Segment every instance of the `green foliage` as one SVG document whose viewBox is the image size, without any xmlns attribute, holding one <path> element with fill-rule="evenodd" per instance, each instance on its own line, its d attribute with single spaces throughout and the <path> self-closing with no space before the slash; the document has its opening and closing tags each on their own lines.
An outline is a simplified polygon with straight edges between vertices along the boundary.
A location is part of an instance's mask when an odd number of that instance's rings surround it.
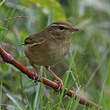
<svg viewBox="0 0 110 110">
<path fill-rule="evenodd" d="M 6 50 L 7 52 L 11 53 L 14 58 L 29 68 L 32 69 L 32 68 L 29 64 L 27 59 L 24 54 L 24 47 L 25 46 L 21 45 L 26 37 L 30 34 L 38 32 L 45 28 L 49 24 L 54 21 L 62 20 L 66 20 L 70 22 L 74 25 L 79 28 L 79 32 L 73 34 L 71 38 L 71 46 L 70 51 L 67 57 L 68 62 L 69 62 L 67 74 L 64 74 L 63 79 L 64 86 L 70 89 L 74 88 L 74 90 L 79 92 L 83 96 L 97 103 L 99 107 L 102 105 L 104 110 L 108 110 L 110 107 L 110 56 L 110 11 L 110 1 L 108 0 L 103 1 L 103 0 L 71 0 L 11 0 L 6 0 L 0 7 L 0 46 Z M 78 104 L 79 99 L 75 100 L 75 98 L 64 97 L 64 90 L 60 93 L 55 92 L 52 88 L 47 87 L 41 83 L 36 84 L 26 76 L 21 74 L 21 72 L 11 65 L 4 63 L 0 57 L 0 110 L 6 110 L 4 109 L 13 110 L 61 110 L 59 109 L 66 110 L 92 110 L 85 106 Z M 11 18 L 17 16 L 27 16 L 27 18 L 20 18 L 6 21 L 7 18 Z M 43 73 L 46 71 L 41 68 Z M 49 79 L 48 75 L 46 75 Z"/>
<path fill-rule="evenodd" d="M 53 8 L 53 11 L 54 15 L 53 13 L 54 20 L 57 20 L 55 21 L 60 20 L 66 20 L 65 15 L 61 6 L 56 0 L 31 0 L 28 2 L 25 0 L 20 0 L 20 3 L 23 4 L 23 5 L 28 7 L 29 6 L 35 5 L 35 4 L 45 12 L 48 13 L 51 7 Z"/>
</svg>

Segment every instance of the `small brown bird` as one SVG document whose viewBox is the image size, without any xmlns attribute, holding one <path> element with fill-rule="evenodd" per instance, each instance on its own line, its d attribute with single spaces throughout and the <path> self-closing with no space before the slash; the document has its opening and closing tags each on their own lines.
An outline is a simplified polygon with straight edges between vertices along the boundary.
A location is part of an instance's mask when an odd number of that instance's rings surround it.
<svg viewBox="0 0 110 110">
<path fill-rule="evenodd" d="M 70 45 L 70 36 L 72 32 L 78 31 L 78 29 L 72 26 L 73 25 L 65 21 L 56 21 L 58 22 L 54 22 L 47 27 L 42 31 L 38 33 L 31 35 L 25 39 L 24 44 L 26 45 L 25 52 L 26 55 L 29 59 L 30 64 L 31 64 L 36 71 L 37 71 L 39 78 L 41 78 L 41 73 L 40 71 L 35 65 L 45 66 L 49 73 L 50 72 L 59 82 L 59 86 L 62 87 L 63 85 L 63 83 L 61 79 L 49 68 L 50 66 L 55 64 L 62 60 L 67 53 L 69 49 Z"/>
</svg>

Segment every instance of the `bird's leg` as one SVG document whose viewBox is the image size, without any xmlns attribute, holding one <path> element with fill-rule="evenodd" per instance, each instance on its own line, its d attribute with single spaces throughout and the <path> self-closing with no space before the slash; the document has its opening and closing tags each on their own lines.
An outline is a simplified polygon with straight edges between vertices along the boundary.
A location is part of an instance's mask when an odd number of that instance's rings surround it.
<svg viewBox="0 0 110 110">
<path fill-rule="evenodd" d="M 51 70 L 49 66 L 45 66 L 48 72 L 52 74 L 58 82 L 59 88 L 58 89 L 60 90 L 62 88 L 63 84 L 62 80 Z"/>
<path fill-rule="evenodd" d="M 29 62 L 33 68 L 37 71 L 38 79 L 39 80 L 41 80 L 42 77 L 41 74 L 39 67 L 38 69 L 31 61 Z"/>
</svg>

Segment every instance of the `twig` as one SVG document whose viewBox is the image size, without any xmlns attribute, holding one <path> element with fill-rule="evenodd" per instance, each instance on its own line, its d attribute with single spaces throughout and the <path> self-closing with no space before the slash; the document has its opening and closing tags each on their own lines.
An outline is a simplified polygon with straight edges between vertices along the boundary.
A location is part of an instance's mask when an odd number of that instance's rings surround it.
<svg viewBox="0 0 110 110">
<path fill-rule="evenodd" d="M 95 76 L 97 72 L 102 65 L 104 60 L 105 59 L 108 52 L 107 50 L 107 53 L 104 54 L 100 63 L 97 67 L 93 72 L 90 77 L 85 87 L 86 88 L 87 88 Z"/>
<path fill-rule="evenodd" d="M 32 70 L 30 70 L 28 69 L 17 61 L 15 60 L 14 59 L 11 55 L 1 48 L 0 49 L 0 54 L 4 61 L 7 63 L 11 64 L 17 68 L 23 73 L 27 75 L 27 76 L 33 80 L 41 82 L 46 85 L 51 87 L 56 90 L 58 90 L 59 87 L 57 83 L 47 79 L 48 78 L 43 78 L 40 80 L 38 80 L 38 77 L 36 73 Z M 81 97 L 81 96 L 77 94 L 72 90 L 68 90 L 66 87 L 65 90 L 66 95 L 70 96 L 70 97 L 74 96 L 76 98 L 74 99 L 79 98 L 80 99 L 79 103 L 85 105 L 89 106 L 90 107 L 94 107 L 98 110 L 98 109 L 97 105 L 93 102 Z"/>
<path fill-rule="evenodd" d="M 0 23 L 3 23 L 8 21 L 17 19 L 22 18 L 27 18 L 27 16 L 16 16 L 14 17 L 5 19 L 0 21 Z"/>
</svg>

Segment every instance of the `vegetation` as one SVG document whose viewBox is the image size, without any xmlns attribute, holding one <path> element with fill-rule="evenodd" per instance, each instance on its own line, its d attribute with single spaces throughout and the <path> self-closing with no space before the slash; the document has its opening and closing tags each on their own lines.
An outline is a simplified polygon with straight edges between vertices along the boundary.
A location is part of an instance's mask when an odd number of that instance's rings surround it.
<svg viewBox="0 0 110 110">
<path fill-rule="evenodd" d="M 24 54 L 24 47 L 25 46 L 21 45 L 26 37 L 30 34 L 35 33 L 40 31 L 48 25 L 53 21 L 64 20 L 71 22 L 71 23 L 76 26 L 81 30 L 78 32 L 73 34 L 71 38 L 71 47 L 67 59 L 69 62 L 68 66 L 68 70 L 63 77 L 63 81 L 66 87 L 71 89 L 72 88 L 85 97 L 95 102 L 101 107 L 102 104 L 103 110 L 109 110 L 110 108 L 110 47 L 110 10 L 110 1 L 108 0 L 76 0 L 15 0 L 0 0 L 0 46 L 6 50 L 7 52 L 11 53 L 13 57 L 21 63 L 29 68 L 32 68 L 28 62 L 28 61 Z M 0 110 L 93 110 L 83 105 L 78 104 L 79 99 L 75 100 L 73 96 L 73 98 L 63 97 L 62 93 L 57 93 L 51 88 L 47 87 L 41 83 L 36 84 L 26 76 L 20 73 L 21 72 L 11 65 L 7 64 L 3 62 L 0 56 Z M 8 19 L 16 16 L 27 16 L 23 18 Z M 49 74 L 45 74 L 46 77 L 50 78 Z M 45 70 L 41 67 L 42 74 Z"/>
</svg>

